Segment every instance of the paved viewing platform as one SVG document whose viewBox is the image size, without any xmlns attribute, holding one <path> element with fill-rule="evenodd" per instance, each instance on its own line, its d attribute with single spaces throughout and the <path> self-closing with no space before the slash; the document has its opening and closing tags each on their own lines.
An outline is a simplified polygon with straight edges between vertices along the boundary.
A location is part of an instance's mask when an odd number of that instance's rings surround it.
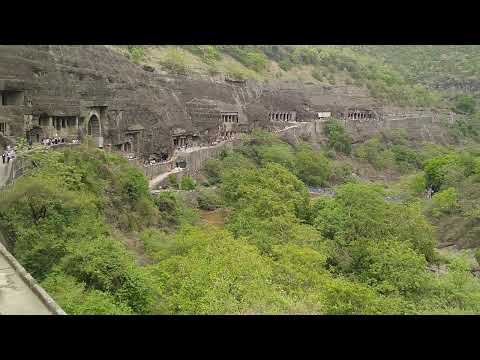
<svg viewBox="0 0 480 360">
<path fill-rule="evenodd" d="M 66 314 L 45 291 L 39 286 L 35 280 L 9 252 L 4 245 L 4 238 L 0 231 L 0 315 L 61 315 Z M 0 160 L 0 189 L 5 186 L 10 174 L 13 165 L 13 161 L 3 164 Z"/>
<path fill-rule="evenodd" d="M 36 282 L 5 248 L 0 242 L 0 315 L 55 315 L 66 314 L 54 301 Z"/>
<path fill-rule="evenodd" d="M 9 164 L 5 163 L 5 164 L 0 161 L 0 189 L 4 186 L 5 186 L 8 179 L 10 170 L 11 170 L 12 162 L 8 163 Z"/>
</svg>

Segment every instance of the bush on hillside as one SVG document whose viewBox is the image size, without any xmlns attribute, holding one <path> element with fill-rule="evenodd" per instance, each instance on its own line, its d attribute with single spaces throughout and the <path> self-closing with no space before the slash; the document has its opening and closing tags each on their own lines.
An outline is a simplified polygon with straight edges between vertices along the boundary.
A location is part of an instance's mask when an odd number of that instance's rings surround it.
<svg viewBox="0 0 480 360">
<path fill-rule="evenodd" d="M 196 186 L 196 183 L 194 179 L 189 176 L 184 176 L 181 178 L 180 185 L 180 189 L 183 190 L 194 190 Z"/>
<path fill-rule="evenodd" d="M 344 126 L 337 120 L 330 120 L 325 123 L 325 133 L 328 139 L 328 143 L 329 147 L 335 149 L 335 150 L 346 154 L 350 154 L 352 147 L 351 145 L 352 141 L 351 137 L 347 134 Z"/>
<path fill-rule="evenodd" d="M 223 203 L 221 198 L 216 189 L 208 188 L 201 188 L 199 191 L 197 200 L 199 208 L 205 210 L 214 210 L 220 207 Z"/>
<path fill-rule="evenodd" d="M 128 51 L 129 57 L 133 62 L 137 64 L 141 62 L 144 58 L 145 54 L 143 46 L 139 45 L 127 45 L 127 49 Z"/>
<path fill-rule="evenodd" d="M 166 51 L 161 61 L 162 66 L 168 70 L 176 74 L 181 74 L 183 75 L 188 73 L 189 69 L 185 55 L 184 51 L 182 49 L 174 47 L 169 47 Z"/>
<path fill-rule="evenodd" d="M 457 95 L 454 101 L 454 111 L 465 114 L 471 114 L 475 112 L 476 104 L 475 100 L 472 96 L 461 94 L 463 95 Z"/>
</svg>

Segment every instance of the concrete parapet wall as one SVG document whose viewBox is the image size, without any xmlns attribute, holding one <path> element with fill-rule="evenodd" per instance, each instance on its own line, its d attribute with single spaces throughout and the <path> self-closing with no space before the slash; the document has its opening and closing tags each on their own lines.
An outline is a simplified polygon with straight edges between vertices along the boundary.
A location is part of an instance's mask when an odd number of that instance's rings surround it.
<svg viewBox="0 0 480 360">
<path fill-rule="evenodd" d="M 46 292 L 36 281 L 10 253 L 5 247 L 5 246 L 0 243 L 0 255 L 4 257 L 8 262 L 14 270 L 22 279 L 28 286 L 31 290 L 40 300 L 50 312 L 54 315 L 67 315 L 64 311 Z"/>
<path fill-rule="evenodd" d="M 154 165 L 145 166 L 137 161 L 135 160 L 132 162 L 138 167 L 139 167 L 146 177 L 150 180 L 161 174 L 171 171 L 174 168 L 175 164 L 173 160 L 168 161 L 163 163 L 159 163 Z"/>
</svg>

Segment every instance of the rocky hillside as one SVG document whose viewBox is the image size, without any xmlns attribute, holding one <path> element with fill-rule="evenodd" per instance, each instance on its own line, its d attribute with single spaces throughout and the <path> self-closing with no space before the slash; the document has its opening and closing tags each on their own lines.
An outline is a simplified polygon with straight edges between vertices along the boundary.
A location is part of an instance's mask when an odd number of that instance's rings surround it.
<svg viewBox="0 0 480 360">
<path fill-rule="evenodd" d="M 451 99 L 443 94 L 416 83 L 403 72 L 371 55 L 349 48 L 333 46 L 234 45 L 148 46 L 89 46 L 47 45 L 14 46 L 2 45 L 0 49 L 0 91 L 13 99 L 18 95 L 18 103 L 0 107 L 0 123 L 7 131 L 0 135 L 0 143 L 26 137 L 37 143 L 41 138 L 59 135 L 68 139 L 89 134 L 96 138 L 97 145 L 136 153 L 146 159 L 152 156 L 160 159 L 171 155 L 180 136 L 198 145 L 211 144 L 226 134 L 247 132 L 256 127 L 267 128 L 273 113 L 294 113 L 298 121 L 310 121 L 317 117 L 317 112 L 331 112 L 333 116 L 346 119 L 348 111 L 380 112 L 395 122 L 352 122 L 354 136 L 364 132 L 368 135 L 386 127 L 406 127 L 419 134 L 417 127 L 421 127 L 422 138 L 443 137 L 439 128 L 442 119 L 431 112 L 448 113 L 452 107 Z M 222 131 L 217 121 L 224 116 L 234 116 L 238 119 Z"/>
<path fill-rule="evenodd" d="M 212 45 L 194 45 L 192 46 L 115 46 L 116 50 L 122 52 L 135 62 L 148 65 L 168 73 L 199 74 L 215 76 L 221 74 L 237 78 L 247 78 L 265 81 L 280 80 L 335 86 L 353 85 L 367 88 L 372 96 L 387 104 L 425 106 L 434 106 L 449 105 L 452 95 L 462 92 L 478 92 L 478 82 L 475 78 L 475 74 L 480 65 L 478 59 L 479 47 L 474 46 L 319 46 L 257 45 L 222 46 Z"/>
<path fill-rule="evenodd" d="M 396 46 L 391 45 L 373 46 L 354 46 L 354 50 L 377 58 L 389 64 L 411 81 L 420 83 L 431 88 L 451 92 L 463 92 L 478 93 L 480 89 L 480 82 L 478 78 L 478 73 L 480 69 L 480 46 L 470 45 L 465 46 L 451 45 L 446 46 L 430 45 Z"/>
</svg>

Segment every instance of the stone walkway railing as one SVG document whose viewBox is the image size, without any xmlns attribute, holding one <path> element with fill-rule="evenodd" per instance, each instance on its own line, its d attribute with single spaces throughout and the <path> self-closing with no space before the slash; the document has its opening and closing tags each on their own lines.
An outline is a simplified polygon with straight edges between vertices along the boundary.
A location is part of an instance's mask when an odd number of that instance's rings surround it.
<svg viewBox="0 0 480 360">
<path fill-rule="evenodd" d="M 61 308 L 23 267 L 7 249 L 3 244 L 1 231 L 0 234 L 0 315 L 63 315 L 67 315 Z M 24 161 L 22 157 L 18 157 L 7 163 L 0 163 L 0 201 L 3 201 L 3 196 L 7 187 L 13 184 L 14 180 L 23 175 L 25 166 Z"/>
<path fill-rule="evenodd" d="M 66 315 L 62 308 L 56 303 L 36 281 L 23 267 L 8 251 L 0 242 L 0 315 Z"/>
</svg>

